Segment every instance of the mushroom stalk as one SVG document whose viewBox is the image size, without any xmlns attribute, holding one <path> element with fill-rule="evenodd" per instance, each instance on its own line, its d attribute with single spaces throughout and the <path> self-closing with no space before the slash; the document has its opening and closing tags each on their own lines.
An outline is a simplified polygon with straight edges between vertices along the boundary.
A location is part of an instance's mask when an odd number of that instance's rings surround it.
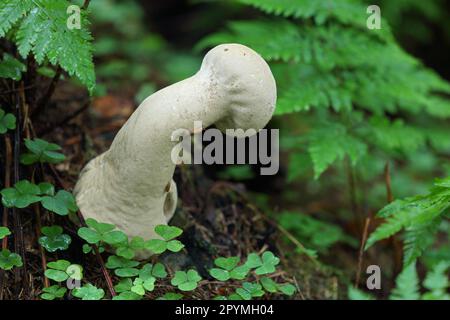
<svg viewBox="0 0 450 320">
<path fill-rule="evenodd" d="M 274 111 L 276 98 L 276 88 L 274 79 L 267 64 L 257 53 L 247 47 L 236 44 L 224 44 L 213 49 L 205 56 L 200 70 L 193 76 L 156 92 L 145 100 L 132 115 L 117 134 L 109 150 L 90 161 L 82 171 L 74 191 L 79 208 L 85 219 L 90 217 L 102 222 L 112 223 L 122 230 L 129 236 L 139 236 L 146 240 L 159 237 L 154 233 L 154 226 L 167 223 L 175 211 L 177 199 L 176 186 L 172 179 L 175 167 L 171 159 L 171 152 L 177 142 L 171 141 L 172 132 L 179 129 L 186 129 L 193 133 L 195 121 L 202 121 L 204 128 L 214 124 L 221 129 L 253 128 L 258 130 L 264 127 L 270 119 Z"/>
</svg>

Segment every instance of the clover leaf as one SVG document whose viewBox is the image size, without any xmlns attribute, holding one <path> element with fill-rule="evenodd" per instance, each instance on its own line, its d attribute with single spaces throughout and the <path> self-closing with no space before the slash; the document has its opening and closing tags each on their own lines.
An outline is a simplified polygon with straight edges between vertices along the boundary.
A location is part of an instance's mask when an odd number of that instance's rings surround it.
<svg viewBox="0 0 450 320">
<path fill-rule="evenodd" d="M 258 283 L 243 282 L 242 288 L 240 288 L 236 289 L 236 294 L 237 294 L 245 300 L 251 300 L 252 297 L 260 297 L 264 295 L 264 291 L 262 290 L 262 286 Z"/>
<path fill-rule="evenodd" d="M 56 226 L 44 227 L 40 230 L 44 236 L 40 237 L 38 243 L 43 247 L 49 252 L 54 252 L 58 250 L 67 250 L 71 242 L 71 238 L 68 234 L 63 234 L 63 230 L 62 227 L 55 225 Z"/>
<path fill-rule="evenodd" d="M 1 191 L 3 205 L 9 208 L 13 207 L 20 208 L 26 208 L 31 204 L 39 201 L 42 199 L 38 196 L 41 192 L 40 188 L 36 185 L 27 180 L 21 180 L 15 184 L 13 188 L 6 188 Z"/>
<path fill-rule="evenodd" d="M 45 300 L 53 300 L 59 298 L 63 298 L 65 294 L 67 291 L 67 289 L 58 285 L 54 285 L 43 289 L 43 292 L 40 297 Z"/>
<path fill-rule="evenodd" d="M 64 216 L 71 212 L 75 212 L 79 209 L 76 204 L 74 196 L 70 193 L 64 190 L 60 190 L 54 195 L 49 195 L 42 197 L 41 202 L 44 208 L 59 215 Z"/>
<path fill-rule="evenodd" d="M 131 260 L 126 259 L 122 257 L 114 256 L 110 256 L 107 261 L 106 266 L 107 268 L 111 269 L 115 269 L 114 271 L 117 276 L 122 277 L 133 277 L 138 275 L 140 270 L 134 267 L 139 266 L 139 262 Z"/>
<path fill-rule="evenodd" d="M 38 162 L 43 163 L 57 163 L 61 162 L 65 160 L 65 156 L 57 151 L 61 150 L 61 147 L 55 144 L 46 141 L 41 139 L 37 139 L 31 140 L 29 139 L 25 139 L 25 145 L 30 152 L 21 155 L 21 163 L 26 165 L 30 165 Z"/>
<path fill-rule="evenodd" d="M 7 130 L 12 130 L 16 128 L 16 118 L 13 114 L 9 113 L 5 114 L 5 111 L 2 109 L 0 109 L 0 134 L 3 134 L 7 132 Z"/>
<path fill-rule="evenodd" d="M 198 272 L 192 269 L 191 269 L 186 272 L 182 271 L 176 271 L 174 278 L 172 278 L 171 283 L 172 285 L 177 286 L 179 290 L 184 291 L 191 291 L 197 288 L 198 282 L 202 279 Z"/>
<path fill-rule="evenodd" d="M 74 289 L 72 292 L 72 295 L 83 300 L 100 300 L 104 297 L 105 293 L 103 289 L 100 288 L 100 289 L 91 284 L 87 284 L 83 286 L 84 287 Z"/>
<path fill-rule="evenodd" d="M 160 263 L 156 263 L 155 265 L 149 264 L 145 264 L 142 268 L 139 273 L 139 278 L 145 280 L 151 277 L 160 278 L 165 278 L 167 275 L 164 265 Z"/>
<path fill-rule="evenodd" d="M 53 262 L 49 262 L 47 265 L 48 269 L 44 273 L 46 277 L 57 282 L 61 282 L 66 280 L 70 278 L 77 280 L 81 280 L 83 277 L 83 269 L 80 265 L 72 264 L 69 261 L 61 259 L 63 260 L 58 260 Z"/>
<path fill-rule="evenodd" d="M 263 253 L 262 258 L 255 253 L 250 253 L 245 264 L 248 268 L 256 268 L 255 273 L 258 275 L 262 275 L 274 272 L 276 266 L 280 261 L 272 252 L 268 251 Z"/>
<path fill-rule="evenodd" d="M 182 229 L 173 226 L 163 225 L 159 225 L 155 227 L 155 232 L 159 235 L 165 240 L 168 241 L 173 239 L 179 236 L 183 233 Z"/>
<path fill-rule="evenodd" d="M 131 268 L 135 267 L 139 265 L 139 261 L 130 260 L 120 257 L 116 256 L 112 255 L 114 256 L 109 256 L 106 265 L 106 267 L 110 269 L 127 268 Z"/>
<path fill-rule="evenodd" d="M 220 257 L 216 259 L 215 259 L 214 263 L 219 267 L 228 271 L 230 271 L 234 268 L 236 267 L 240 260 L 239 257 L 230 257 L 228 258 Z"/>
<path fill-rule="evenodd" d="M 128 243 L 128 239 L 124 242 L 119 244 L 116 250 L 116 254 L 127 259 L 133 259 L 135 255 L 136 251 L 141 250 L 145 248 L 145 241 L 140 237 L 133 237 Z"/>
<path fill-rule="evenodd" d="M 141 300 L 142 298 L 143 297 L 133 292 L 129 291 L 125 291 L 123 292 L 122 292 L 118 295 L 112 298 L 114 299 L 111 300 Z"/>
<path fill-rule="evenodd" d="M 95 219 L 90 218 L 86 220 L 86 225 L 89 227 L 83 227 L 78 230 L 78 235 L 90 244 L 97 244 L 101 241 L 111 245 L 116 245 L 127 241 L 127 237 L 122 231 L 113 229 L 117 228 L 112 224 L 102 223 L 97 222 Z"/>
<path fill-rule="evenodd" d="M 222 281 L 226 281 L 230 279 L 242 280 L 246 277 L 250 269 L 250 268 L 245 265 L 240 266 L 236 267 L 240 260 L 239 257 L 231 257 L 227 258 L 222 257 L 215 259 L 214 264 L 220 268 L 213 268 L 209 271 L 211 276 L 218 280 Z"/>
<path fill-rule="evenodd" d="M 296 289 L 296 287 L 294 285 L 290 284 L 277 284 L 277 286 L 278 290 L 282 292 L 282 293 L 286 295 L 291 296 L 295 293 Z"/>
<path fill-rule="evenodd" d="M 53 196 L 55 193 L 55 188 L 53 184 L 46 182 L 41 182 L 43 183 L 39 183 L 38 188 L 39 186 L 40 194 L 42 195 L 46 195 Z"/>
<path fill-rule="evenodd" d="M 0 240 L 4 238 L 9 235 L 11 235 L 11 233 L 9 229 L 10 228 L 4 227 L 0 227 Z"/>
<path fill-rule="evenodd" d="M 147 278 L 149 279 L 144 280 L 140 278 L 136 278 L 133 282 L 133 286 L 131 287 L 131 291 L 137 294 L 142 296 L 144 295 L 146 291 L 153 291 L 155 286 L 155 281 L 157 280 L 153 277 Z"/>
<path fill-rule="evenodd" d="M 21 256 L 15 253 L 11 253 L 8 249 L 3 249 L 0 253 L 0 269 L 6 270 L 10 270 L 14 267 L 21 267 L 23 264 Z"/>
<path fill-rule="evenodd" d="M 119 283 L 114 286 L 115 291 L 119 293 L 123 292 L 130 291 L 133 285 L 133 281 L 130 278 L 120 279 Z"/>
<path fill-rule="evenodd" d="M 178 252 L 184 248 L 184 246 L 181 242 L 177 240 L 172 240 L 182 234 L 183 231 L 179 228 L 165 225 L 159 225 L 155 227 L 155 232 L 164 239 L 154 239 L 150 240 L 145 243 L 145 248 L 151 251 L 156 254 L 164 253 L 167 249 L 172 252 Z"/>
<path fill-rule="evenodd" d="M 182 294 L 169 292 L 170 293 L 166 293 L 161 297 L 157 298 L 157 300 L 180 300 L 183 296 Z"/>
</svg>

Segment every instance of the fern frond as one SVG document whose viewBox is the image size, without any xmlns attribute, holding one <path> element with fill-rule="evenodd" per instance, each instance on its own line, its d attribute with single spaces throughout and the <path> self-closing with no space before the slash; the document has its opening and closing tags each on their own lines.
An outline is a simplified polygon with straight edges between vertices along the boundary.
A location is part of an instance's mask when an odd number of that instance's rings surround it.
<svg viewBox="0 0 450 320">
<path fill-rule="evenodd" d="M 92 38 L 88 29 L 88 21 L 84 13 L 82 14 L 81 29 L 75 29 L 69 30 L 67 26 L 67 9 L 70 4 L 67 0 L 6 0 L 0 4 L 0 37 L 14 25 L 18 25 L 15 39 L 20 55 L 25 59 L 32 51 L 35 56 L 37 62 L 41 64 L 47 58 L 53 65 L 59 65 L 72 76 L 76 76 L 92 93 L 95 83 L 95 77 L 92 52 Z M 9 15 L 4 20 L 2 15 Z"/>
<path fill-rule="evenodd" d="M 14 24 L 18 21 L 29 11 L 33 8 L 32 1 L 28 0 L 21 1 L 13 0 L 2 0 L 0 3 L 0 37 L 4 37 L 9 30 L 11 29 Z"/>
<path fill-rule="evenodd" d="M 312 160 L 316 179 L 333 163 L 337 160 L 342 160 L 347 154 L 354 166 L 360 158 L 366 154 L 367 150 L 367 146 L 359 139 L 349 134 L 344 126 L 337 124 L 325 123 L 320 128 L 312 130 L 308 135 L 310 140 L 308 150 Z"/>
<path fill-rule="evenodd" d="M 417 275 L 415 263 L 412 263 L 401 272 L 396 279 L 396 287 L 392 291 L 392 295 L 388 298 L 391 300 L 417 300 L 420 298 L 419 287 L 419 280 Z"/>
<path fill-rule="evenodd" d="M 398 150 L 407 153 L 416 151 L 419 148 L 425 145 L 426 137 L 424 133 L 420 130 L 411 126 L 406 125 L 402 120 L 397 120 L 390 123 L 388 119 L 379 117 L 373 117 L 370 121 L 374 140 L 373 141 L 376 145 L 382 149 L 389 150 Z"/>
<path fill-rule="evenodd" d="M 412 197 L 402 200 L 398 200 L 388 205 L 378 213 L 378 217 L 384 218 L 387 220 L 377 228 L 369 237 L 366 244 L 366 250 L 376 242 L 389 237 L 397 233 L 403 229 L 407 231 L 406 239 L 405 258 L 405 267 L 421 255 L 424 250 L 432 243 L 425 238 L 433 235 L 436 231 L 441 219 L 450 207 L 450 178 L 436 181 L 434 186 L 428 195 Z"/>
<path fill-rule="evenodd" d="M 438 230 L 439 226 L 442 221 L 442 217 L 438 217 L 426 223 L 411 226 L 406 228 L 405 232 L 404 243 L 404 253 L 403 262 L 404 266 L 407 266 L 414 262 L 417 258 L 421 256 L 425 249 L 432 245 L 434 241 L 434 236 Z"/>
<path fill-rule="evenodd" d="M 431 271 L 427 273 L 426 277 L 423 283 L 424 287 L 431 291 L 424 294 L 422 299 L 445 300 L 450 300 L 450 295 L 446 292 L 450 284 L 449 279 L 447 271 L 450 267 L 450 261 L 442 261 L 435 266 Z"/>
<path fill-rule="evenodd" d="M 314 19 L 315 23 L 322 24 L 329 20 L 334 19 L 342 23 L 354 25 L 361 27 L 366 27 L 366 18 L 367 20 L 366 7 L 358 0 L 274 0 L 238 0 L 238 2 L 248 5 L 250 5 L 269 14 L 279 15 L 285 17 L 291 17 L 303 19 Z"/>
</svg>

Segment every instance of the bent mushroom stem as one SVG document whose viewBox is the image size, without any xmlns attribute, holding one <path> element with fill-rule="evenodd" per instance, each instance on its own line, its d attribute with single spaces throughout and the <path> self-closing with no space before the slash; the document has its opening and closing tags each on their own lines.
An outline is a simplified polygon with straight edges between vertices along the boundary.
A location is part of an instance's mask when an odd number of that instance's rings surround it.
<svg viewBox="0 0 450 320">
<path fill-rule="evenodd" d="M 177 186 L 172 179 L 175 167 L 171 159 L 171 151 L 177 143 L 170 140 L 174 130 L 186 129 L 193 133 L 195 121 L 202 121 L 204 128 L 214 124 L 220 129 L 254 129 L 259 130 L 265 126 L 273 114 L 276 101 L 276 84 L 268 65 L 258 54 L 249 48 L 238 44 L 222 44 L 207 52 L 199 71 L 193 76 L 156 92 L 143 102 L 118 132 L 109 150 L 90 161 L 82 171 L 74 191 L 79 208 L 85 218 L 93 218 L 99 221 L 114 224 L 130 237 L 139 236 L 145 239 L 157 238 L 153 228 L 160 224 L 167 224 L 175 211 L 177 199 Z"/>
</svg>

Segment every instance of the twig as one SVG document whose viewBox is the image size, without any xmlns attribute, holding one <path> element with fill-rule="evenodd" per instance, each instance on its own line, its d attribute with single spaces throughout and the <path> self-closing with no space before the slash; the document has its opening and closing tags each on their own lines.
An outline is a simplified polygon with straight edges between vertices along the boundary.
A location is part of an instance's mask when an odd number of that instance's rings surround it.
<svg viewBox="0 0 450 320">
<path fill-rule="evenodd" d="M 8 135 L 5 135 L 5 147 L 6 151 L 5 172 L 4 187 L 7 188 L 11 186 L 11 176 L 10 171 L 11 173 L 12 155 L 12 150 L 11 141 Z M 3 300 L 3 293 L 5 281 L 5 271 L 0 269 L 0 300 Z M 3 210 L 2 225 L 6 227 L 8 226 L 8 210 L 5 205 Z M 2 248 L 3 250 L 8 248 L 8 237 L 4 237 L 2 241 Z"/>
<path fill-rule="evenodd" d="M 46 91 L 45 95 L 40 98 L 37 104 L 37 106 L 33 111 L 32 113 L 33 117 L 44 111 L 54 92 L 63 70 L 60 66 L 58 66 L 55 74 L 47 90 Z"/>
<path fill-rule="evenodd" d="M 4 187 L 8 189 L 11 185 L 11 173 L 12 155 L 12 151 L 11 140 L 8 135 L 5 135 L 5 145 L 6 153 L 5 172 Z M 3 212 L 3 218 L 2 225 L 5 227 L 9 226 L 8 225 L 8 208 L 4 205 Z M 7 249 L 8 245 L 8 239 L 6 236 L 2 241 L 2 249 Z"/>
<path fill-rule="evenodd" d="M 364 253 L 364 249 L 367 239 L 368 231 L 370 223 L 370 218 L 366 218 L 362 237 L 361 241 L 361 245 L 359 250 L 358 263 L 357 274 L 356 272 L 355 288 L 358 288 L 360 280 L 360 277 L 362 269 L 363 257 Z"/>
<path fill-rule="evenodd" d="M 303 244 L 294 236 L 287 230 L 276 222 L 272 220 L 268 217 L 259 211 L 257 208 L 250 204 L 247 204 L 247 206 L 261 215 L 261 217 L 274 226 L 282 233 L 295 245 L 299 248 L 301 252 L 305 253 L 306 256 L 316 264 L 316 266 L 320 266 L 320 265 L 319 261 L 315 258 L 307 254 L 306 255 L 307 250 Z"/>
<path fill-rule="evenodd" d="M 91 0 L 85 0 L 84 5 L 83 3 L 82 9 L 85 10 L 89 7 L 90 1 Z"/>
<path fill-rule="evenodd" d="M 390 169 L 390 165 L 389 161 L 387 161 L 384 170 L 384 175 L 386 188 L 387 198 L 387 202 L 390 203 L 393 201 L 393 197 L 391 185 Z"/>
<path fill-rule="evenodd" d="M 355 178 L 354 171 L 349 159 L 347 157 L 346 162 L 348 174 L 348 180 L 350 197 L 351 209 L 358 227 L 358 231 L 361 231 L 362 223 L 360 214 L 357 201 L 356 192 L 356 183 Z"/>
<path fill-rule="evenodd" d="M 47 261 L 45 252 L 43 247 L 39 243 L 39 249 L 41 257 L 41 262 L 43 270 L 44 278 L 43 283 L 44 281 L 44 287 L 47 287 L 46 288 L 50 286 L 49 280 L 45 275 L 45 273 L 47 269 Z M 34 209 L 36 216 L 36 224 L 35 229 L 37 238 L 39 238 L 41 231 L 41 218 L 40 209 L 38 205 L 34 205 Z"/>
<path fill-rule="evenodd" d="M 394 267 L 396 271 L 400 271 L 402 268 L 402 262 L 403 250 L 401 242 L 396 235 L 393 235 L 391 241 L 392 241 L 394 256 Z M 386 188 L 387 199 L 387 203 L 390 203 L 394 201 L 394 198 L 392 190 L 391 181 L 390 169 L 390 165 L 389 161 L 387 161 L 384 170 L 384 176 Z"/>
<path fill-rule="evenodd" d="M 17 93 L 21 90 L 20 89 L 16 89 L 14 90 L 10 90 L 2 92 L 0 92 L 0 95 L 7 95 L 15 93 Z M 36 86 L 34 85 L 28 85 L 30 86 L 26 86 L 25 85 L 24 90 L 28 90 L 33 88 Z"/>
</svg>

